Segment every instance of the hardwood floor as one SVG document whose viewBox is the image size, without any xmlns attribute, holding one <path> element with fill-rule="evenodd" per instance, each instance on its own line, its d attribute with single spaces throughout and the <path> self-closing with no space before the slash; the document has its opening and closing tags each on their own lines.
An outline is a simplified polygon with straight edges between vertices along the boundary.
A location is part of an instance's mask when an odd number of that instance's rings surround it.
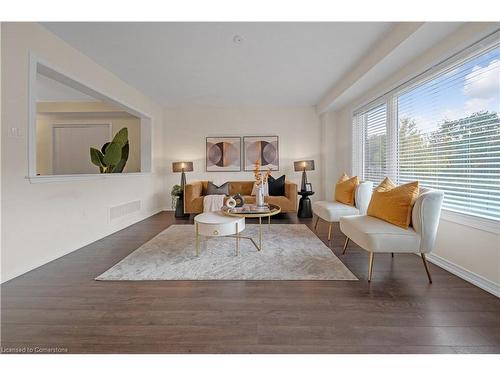
<svg viewBox="0 0 500 375">
<path fill-rule="evenodd" d="M 1 335 L 3 351 L 22 347 L 36 351 L 40 348 L 55 348 L 72 353 L 405 353 L 500 353 L 500 302 L 496 297 L 431 264 L 430 268 L 434 283 L 429 285 L 421 260 L 415 255 L 376 255 L 372 283 L 366 283 L 368 254 L 351 242 L 346 255 L 341 255 L 344 237 L 335 226 L 331 249 L 361 281 L 97 281 L 93 279 L 170 225 L 189 223 L 193 220 L 176 220 L 171 212 L 163 212 L 3 284 L 1 290 Z M 275 223 L 302 222 L 312 228 L 312 221 L 290 216 L 274 220 Z M 327 225 L 319 223 L 319 236 L 326 244 Z"/>
</svg>

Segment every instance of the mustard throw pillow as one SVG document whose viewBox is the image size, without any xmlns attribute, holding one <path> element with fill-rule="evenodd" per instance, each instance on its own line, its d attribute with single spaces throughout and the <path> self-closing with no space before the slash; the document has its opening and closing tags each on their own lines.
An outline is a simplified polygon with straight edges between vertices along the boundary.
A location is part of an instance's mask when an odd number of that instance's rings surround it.
<svg viewBox="0 0 500 375">
<path fill-rule="evenodd" d="M 367 211 L 367 215 L 378 218 L 403 228 L 406 229 L 410 226 L 412 208 L 419 194 L 419 185 L 418 181 L 412 182 L 404 185 L 396 186 L 390 179 L 386 177 L 373 193 Z"/>
<path fill-rule="evenodd" d="M 355 189 L 359 184 L 359 180 L 357 176 L 350 178 L 344 173 L 337 182 L 335 190 L 335 195 L 334 197 L 336 201 L 349 205 L 353 206 L 355 202 Z"/>
</svg>

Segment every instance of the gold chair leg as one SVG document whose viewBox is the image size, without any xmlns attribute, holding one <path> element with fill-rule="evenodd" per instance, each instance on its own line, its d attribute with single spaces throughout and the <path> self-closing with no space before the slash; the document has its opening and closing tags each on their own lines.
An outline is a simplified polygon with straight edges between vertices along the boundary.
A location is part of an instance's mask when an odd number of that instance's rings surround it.
<svg viewBox="0 0 500 375">
<path fill-rule="evenodd" d="M 332 240 L 331 239 L 332 225 L 332 224 L 333 223 L 329 223 L 328 234 L 328 241 Z"/>
<path fill-rule="evenodd" d="M 368 276 L 368 282 L 371 282 L 372 272 L 373 270 L 374 254 L 373 252 L 370 252 L 369 259 Z"/>
<path fill-rule="evenodd" d="M 344 255 L 346 252 L 347 246 L 349 242 L 350 239 L 347 236 L 346 238 L 343 249 L 342 255 Z"/>
<path fill-rule="evenodd" d="M 239 227 L 237 222 L 236 224 L 236 256 L 240 255 L 239 254 Z"/>
<path fill-rule="evenodd" d="M 430 284 L 432 284 L 432 280 L 430 272 L 427 261 L 426 257 L 424 253 L 421 253 L 421 257 L 427 274 L 428 278 Z"/>
<path fill-rule="evenodd" d="M 317 228 L 319 220 L 319 216 L 316 216 L 316 221 L 314 227 L 314 231 L 317 232 Z"/>
<path fill-rule="evenodd" d="M 196 235 L 196 255 L 198 258 L 199 254 L 199 234 L 198 223 L 196 223 L 195 227 L 196 231 L 195 229 Z"/>
</svg>

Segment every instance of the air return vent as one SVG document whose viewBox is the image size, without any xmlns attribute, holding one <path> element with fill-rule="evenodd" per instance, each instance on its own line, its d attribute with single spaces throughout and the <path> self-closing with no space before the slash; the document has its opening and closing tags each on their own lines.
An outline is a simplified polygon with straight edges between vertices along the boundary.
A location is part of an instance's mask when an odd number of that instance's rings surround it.
<svg viewBox="0 0 500 375">
<path fill-rule="evenodd" d="M 141 200 L 136 200 L 138 201 L 134 201 L 119 205 L 115 206 L 109 208 L 109 220 L 112 221 L 131 214 L 140 211 L 141 207 Z"/>
</svg>

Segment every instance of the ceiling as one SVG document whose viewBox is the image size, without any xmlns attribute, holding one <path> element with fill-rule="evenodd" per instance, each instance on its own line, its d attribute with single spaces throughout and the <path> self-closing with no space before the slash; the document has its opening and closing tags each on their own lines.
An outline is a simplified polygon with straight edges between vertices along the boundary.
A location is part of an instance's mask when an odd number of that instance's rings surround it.
<svg viewBox="0 0 500 375">
<path fill-rule="evenodd" d="M 179 106 L 304 106 L 315 105 L 325 94 L 391 27 L 391 23 L 341 22 L 325 23 L 43 23 L 42 25 L 103 66 L 162 105 L 174 107 Z M 242 42 L 235 42 L 235 36 L 239 36 Z"/>
</svg>

